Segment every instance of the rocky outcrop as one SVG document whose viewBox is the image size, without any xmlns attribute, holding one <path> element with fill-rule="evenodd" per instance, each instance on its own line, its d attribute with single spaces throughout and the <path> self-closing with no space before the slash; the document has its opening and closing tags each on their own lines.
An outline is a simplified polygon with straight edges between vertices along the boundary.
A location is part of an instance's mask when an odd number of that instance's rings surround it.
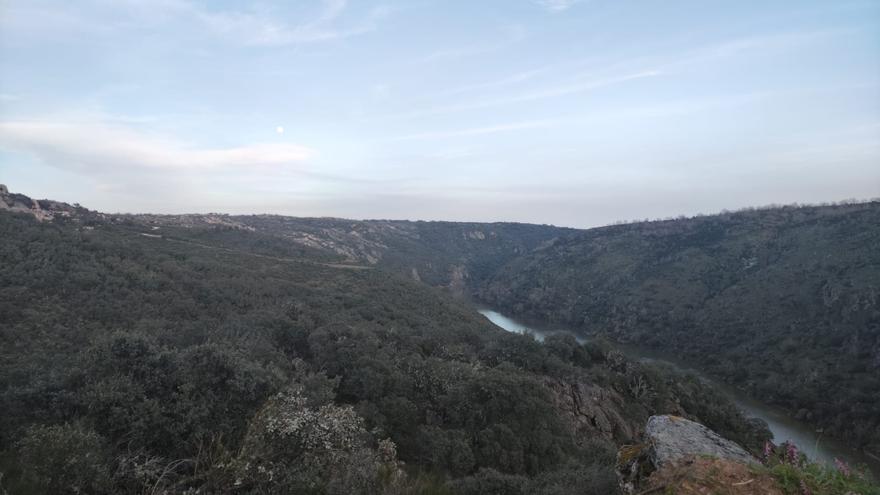
<svg viewBox="0 0 880 495">
<path fill-rule="evenodd" d="M 482 231 L 478 230 L 473 230 L 475 231 L 464 232 L 463 235 L 466 239 L 477 240 L 486 240 L 486 235 Z M 494 236 L 494 233 L 489 234 Z"/>
<path fill-rule="evenodd" d="M 467 280 L 469 276 L 467 268 L 463 265 L 452 265 L 450 268 L 449 282 L 448 287 L 452 294 L 458 296 L 462 296 L 465 294 L 467 286 Z"/>
<path fill-rule="evenodd" d="M 11 193 L 5 185 L 0 184 L 0 211 L 9 211 L 19 213 L 27 213 L 33 215 L 37 220 L 42 221 L 51 220 L 57 216 L 69 216 L 76 211 L 76 208 L 68 204 L 60 202 L 47 200 L 35 200 L 23 194 Z"/>
<path fill-rule="evenodd" d="M 653 447 L 653 462 L 659 468 L 687 457 L 697 455 L 707 456 L 747 463 L 758 461 L 739 445 L 722 437 L 701 424 L 675 416 L 664 415 L 650 417 L 646 425 L 645 436 L 647 440 Z"/>
<path fill-rule="evenodd" d="M 585 381 L 570 381 L 553 378 L 545 378 L 543 385 L 550 390 L 555 407 L 568 422 L 575 437 L 584 441 L 598 437 L 608 441 L 615 442 L 633 438 L 637 425 L 633 425 L 624 418 L 623 411 L 626 405 L 626 400 L 616 392 Z"/>
<path fill-rule="evenodd" d="M 734 442 L 726 439 L 701 424 L 676 416 L 664 415 L 650 417 L 645 428 L 643 443 L 624 446 L 618 453 L 618 462 L 617 469 L 622 491 L 628 494 L 637 493 L 651 483 L 652 479 L 671 476 L 671 472 L 680 470 L 683 465 L 692 465 L 698 459 L 718 461 L 725 465 L 746 465 L 759 462 L 742 447 Z"/>
</svg>

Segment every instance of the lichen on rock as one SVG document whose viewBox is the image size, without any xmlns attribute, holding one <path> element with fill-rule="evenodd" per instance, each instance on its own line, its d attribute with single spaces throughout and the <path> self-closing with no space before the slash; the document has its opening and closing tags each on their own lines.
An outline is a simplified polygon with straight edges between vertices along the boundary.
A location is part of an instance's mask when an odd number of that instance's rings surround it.
<svg viewBox="0 0 880 495">
<path fill-rule="evenodd" d="M 621 490 L 628 494 L 636 493 L 657 476 L 657 473 L 679 469 L 681 465 L 692 462 L 696 459 L 709 459 L 729 462 L 742 465 L 757 464 L 758 460 L 733 441 L 726 439 L 701 424 L 676 416 L 668 415 L 650 416 L 647 422 L 642 444 L 623 446 L 618 453 L 617 471 Z"/>
<path fill-rule="evenodd" d="M 731 460 L 744 463 L 757 462 L 755 458 L 739 445 L 722 437 L 703 425 L 680 417 L 668 415 L 650 417 L 647 423 L 645 434 L 649 443 L 653 446 L 653 458 L 655 465 L 659 468 L 689 456 L 699 455 Z"/>
</svg>

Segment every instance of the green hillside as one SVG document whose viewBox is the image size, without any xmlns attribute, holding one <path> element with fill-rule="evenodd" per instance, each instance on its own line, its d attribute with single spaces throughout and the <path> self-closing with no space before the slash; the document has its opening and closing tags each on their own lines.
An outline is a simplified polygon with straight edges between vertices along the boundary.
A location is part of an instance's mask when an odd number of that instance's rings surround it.
<svg viewBox="0 0 880 495">
<path fill-rule="evenodd" d="M 608 335 L 611 339 L 674 352 L 677 356 L 740 387 L 759 398 L 785 407 L 795 416 L 878 453 L 880 445 L 880 202 L 835 206 L 769 208 L 688 219 L 631 224 L 584 231 L 510 262 L 477 291 L 480 298 L 492 305 L 515 314 L 567 324 L 588 333 Z"/>
<path fill-rule="evenodd" d="M 502 493 L 612 493 L 616 488 L 613 465 L 616 446 L 633 440 L 650 414 L 669 413 L 692 417 L 745 444 L 758 448 L 766 433 L 745 420 L 727 400 L 697 380 L 626 361 L 621 354 L 601 344 L 579 345 L 570 338 L 552 339 L 545 344 L 497 329 L 467 305 L 426 284 L 320 249 L 279 241 L 280 237 L 237 226 L 156 225 L 144 219 L 107 216 L 79 209 L 41 222 L 29 213 L 0 212 L 0 442 L 0 489 L 13 493 L 484 493 L 491 488 Z"/>
</svg>

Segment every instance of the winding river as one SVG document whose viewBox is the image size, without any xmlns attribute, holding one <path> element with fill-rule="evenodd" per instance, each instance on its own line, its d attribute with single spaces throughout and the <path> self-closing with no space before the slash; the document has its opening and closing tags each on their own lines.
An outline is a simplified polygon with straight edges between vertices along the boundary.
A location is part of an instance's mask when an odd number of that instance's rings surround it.
<svg viewBox="0 0 880 495">
<path fill-rule="evenodd" d="M 676 368 L 696 375 L 725 393 L 748 416 L 756 417 L 766 421 L 773 435 L 773 441 L 778 444 L 790 440 L 812 459 L 831 464 L 835 458 L 843 460 L 852 465 L 866 464 L 876 478 L 880 478 L 880 460 L 874 459 L 848 447 L 833 439 L 823 437 L 811 426 L 793 419 L 781 409 L 761 402 L 749 397 L 735 388 L 715 380 L 686 365 L 662 353 L 633 346 L 618 346 L 628 357 L 644 362 L 659 362 L 669 364 Z M 551 329 L 545 325 L 531 323 L 527 324 L 504 315 L 496 311 L 484 308 L 477 310 L 498 327 L 511 332 L 533 334 L 537 340 L 542 340 L 548 335 L 559 332 L 573 334 L 581 343 L 584 339 L 574 331 L 562 328 Z"/>
</svg>

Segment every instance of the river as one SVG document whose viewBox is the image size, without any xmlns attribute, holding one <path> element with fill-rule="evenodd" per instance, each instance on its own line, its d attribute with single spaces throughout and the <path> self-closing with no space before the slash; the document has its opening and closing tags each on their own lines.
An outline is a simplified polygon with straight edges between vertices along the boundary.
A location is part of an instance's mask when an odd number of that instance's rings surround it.
<svg viewBox="0 0 880 495">
<path fill-rule="evenodd" d="M 824 437 L 808 424 L 793 419 L 780 408 L 766 404 L 752 398 L 735 388 L 706 376 L 697 370 L 662 353 L 633 346 L 618 346 L 629 358 L 644 362 L 656 362 L 665 363 L 683 371 L 694 374 L 723 392 L 748 416 L 760 418 L 768 423 L 775 444 L 787 441 L 792 442 L 812 459 L 831 464 L 835 458 L 843 460 L 852 465 L 866 465 L 876 478 L 880 478 L 880 462 L 833 439 Z M 570 333 L 580 342 L 585 341 L 577 332 L 567 329 L 532 323 L 527 324 L 490 309 L 477 310 L 493 323 L 505 330 L 518 333 L 530 333 L 538 340 L 542 341 L 548 335 L 555 333 Z"/>
</svg>

